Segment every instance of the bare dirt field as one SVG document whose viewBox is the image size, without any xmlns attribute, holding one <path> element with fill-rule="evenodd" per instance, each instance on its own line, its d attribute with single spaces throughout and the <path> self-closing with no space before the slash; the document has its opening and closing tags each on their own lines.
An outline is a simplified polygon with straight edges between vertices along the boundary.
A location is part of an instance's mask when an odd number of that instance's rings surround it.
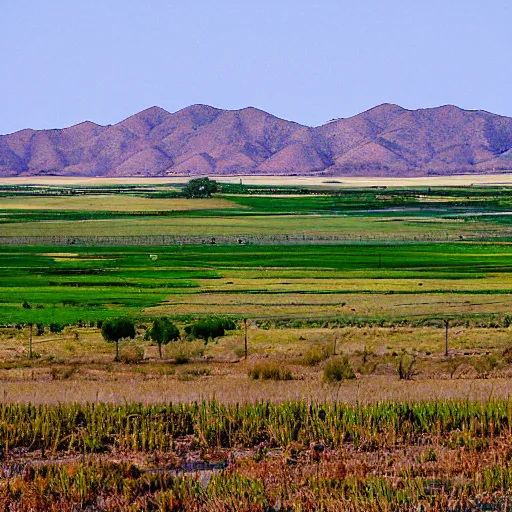
<svg viewBox="0 0 512 512">
<path fill-rule="evenodd" d="M 241 178 L 244 184 L 265 185 L 313 186 L 332 187 L 369 187 L 384 186 L 389 187 L 412 186 L 468 186 L 473 185 L 486 186 L 512 186 L 512 172 L 508 173 L 478 174 L 467 174 L 448 176 L 400 178 L 365 177 L 321 176 L 308 177 L 288 176 L 227 175 L 223 176 L 212 176 L 216 181 L 228 183 L 239 183 Z M 32 184 L 37 185 L 75 185 L 92 186 L 107 185 L 138 184 L 142 185 L 183 183 L 189 181 L 194 176 L 184 176 L 153 178 L 133 178 L 129 177 L 117 178 L 85 177 L 36 177 L 0 177 L 0 185 Z"/>
</svg>

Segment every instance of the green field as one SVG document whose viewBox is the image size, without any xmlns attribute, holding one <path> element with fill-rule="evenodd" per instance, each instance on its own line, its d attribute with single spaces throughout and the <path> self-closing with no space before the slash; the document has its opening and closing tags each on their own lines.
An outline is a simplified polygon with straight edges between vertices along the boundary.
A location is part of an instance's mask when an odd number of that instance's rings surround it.
<svg viewBox="0 0 512 512">
<path fill-rule="evenodd" d="M 67 323 L 78 320 L 91 321 L 124 314 L 139 316 L 224 314 L 259 317 L 327 317 L 344 319 L 357 318 L 377 319 L 444 315 L 467 316 L 482 314 L 508 314 L 512 309 L 512 244 L 483 244 L 462 242 L 431 244 L 361 244 L 326 246 L 209 246 L 98 248 L 73 248 L 21 247 L 3 248 L 0 258 L 0 317 L 6 323 L 36 322 L 47 323 L 54 319 Z M 25 300 L 31 305 L 31 310 L 21 307 Z"/>
</svg>

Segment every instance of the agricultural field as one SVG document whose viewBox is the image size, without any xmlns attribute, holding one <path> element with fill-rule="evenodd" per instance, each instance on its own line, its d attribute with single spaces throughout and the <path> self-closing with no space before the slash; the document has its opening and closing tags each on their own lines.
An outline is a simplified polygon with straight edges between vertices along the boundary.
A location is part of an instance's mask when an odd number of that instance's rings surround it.
<svg viewBox="0 0 512 512">
<path fill-rule="evenodd" d="M 0 458 L 0 508 L 7 510 L 309 511 L 511 511 L 512 339 L 512 190 L 499 181 L 487 187 L 443 184 L 345 188 L 332 184 L 225 183 L 213 198 L 189 199 L 180 196 L 182 183 L 142 182 L 0 183 Z M 128 319 L 135 330 L 118 343 L 119 357 L 105 327 L 118 319 Z M 155 325 L 164 318 L 173 323 L 179 336 L 158 347 Z"/>
<path fill-rule="evenodd" d="M 0 240 L 4 243 L 14 243 L 20 238 L 39 237 L 54 237 L 56 242 L 65 245 L 76 243 L 71 240 L 78 237 L 78 244 L 97 245 L 100 237 L 123 238 L 121 245 L 126 245 L 130 236 L 136 244 L 156 245 L 143 237 L 160 236 L 179 236 L 185 242 L 194 237 L 226 237 L 233 243 L 246 237 L 249 243 L 277 244 L 289 237 L 308 242 L 331 241 L 363 241 L 368 240 L 397 241 L 496 240 L 509 238 L 512 234 L 510 210 L 512 203 L 512 189 L 503 186 L 458 188 L 440 187 L 345 189 L 327 191 L 321 188 L 275 187 L 256 185 L 223 184 L 221 192 L 211 199 L 183 199 L 178 185 L 155 185 L 64 187 L 8 185 L 0 186 Z M 30 238 L 21 243 L 31 243 Z"/>
</svg>

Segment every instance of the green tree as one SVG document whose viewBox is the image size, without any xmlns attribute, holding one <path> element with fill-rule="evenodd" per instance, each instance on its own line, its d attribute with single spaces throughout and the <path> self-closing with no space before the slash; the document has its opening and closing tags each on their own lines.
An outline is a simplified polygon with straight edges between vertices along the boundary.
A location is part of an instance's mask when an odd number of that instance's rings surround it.
<svg viewBox="0 0 512 512">
<path fill-rule="evenodd" d="M 185 332 L 197 339 L 201 339 L 205 341 L 205 344 L 210 338 L 213 339 L 224 335 L 226 330 L 236 329 L 236 324 L 231 319 L 211 317 L 209 318 L 201 319 L 186 327 Z"/>
<path fill-rule="evenodd" d="M 190 180 L 187 184 L 183 189 L 183 194 L 188 198 L 200 198 L 211 197 L 212 193 L 216 192 L 218 190 L 218 186 L 217 181 L 211 180 L 207 177 L 203 178 L 198 178 Z"/>
<path fill-rule="evenodd" d="M 162 345 L 167 345 L 170 341 L 174 341 L 178 340 L 180 336 L 180 332 L 177 326 L 167 318 L 157 318 L 153 323 L 152 327 L 149 331 L 150 338 L 158 344 L 159 354 L 160 358 L 162 358 Z"/>
<path fill-rule="evenodd" d="M 106 321 L 102 325 L 102 335 L 105 340 L 110 343 L 116 343 L 116 355 L 114 361 L 119 361 L 119 341 L 126 338 L 133 339 L 136 333 L 134 324 L 132 320 L 125 318 L 119 318 Z"/>
</svg>

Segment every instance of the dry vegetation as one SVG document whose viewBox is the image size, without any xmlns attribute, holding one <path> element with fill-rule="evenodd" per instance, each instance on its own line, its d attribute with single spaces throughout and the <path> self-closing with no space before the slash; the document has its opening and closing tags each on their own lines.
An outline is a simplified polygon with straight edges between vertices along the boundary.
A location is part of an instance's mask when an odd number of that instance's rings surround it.
<svg viewBox="0 0 512 512">
<path fill-rule="evenodd" d="M 344 177 L 328 176 L 303 177 L 239 175 L 231 176 L 216 176 L 215 179 L 220 182 L 237 183 L 242 179 L 243 183 L 258 185 L 289 186 L 305 186 L 339 187 L 359 187 L 386 186 L 390 187 L 405 186 L 443 186 L 498 185 L 512 185 L 512 173 L 490 173 L 488 174 L 467 174 L 448 176 L 401 178 Z M 133 178 L 127 177 L 113 178 L 59 177 L 52 177 L 48 178 L 36 176 L 32 177 L 1 177 L 0 185 L 34 184 L 47 185 L 82 185 L 87 186 L 110 185 L 121 185 L 132 184 L 136 185 L 167 184 L 176 184 L 188 181 L 188 176 L 153 178 Z"/>
<path fill-rule="evenodd" d="M 148 403 L 186 402 L 214 398 L 224 403 L 266 400 L 281 402 L 287 400 L 340 400 L 351 404 L 388 400 L 470 399 L 485 400 L 491 396 L 506 398 L 511 394 L 512 357 L 509 352 L 511 331 L 507 328 L 451 328 L 449 338 L 450 356 L 444 357 L 444 329 L 440 327 L 350 327 L 340 328 L 262 329 L 251 323 L 248 332 L 249 359 L 244 361 L 244 337 L 242 331 L 234 331 L 214 342 L 186 341 L 172 343 L 163 348 L 164 360 L 159 360 L 157 347 L 142 339 L 144 330 L 139 328 L 137 340 L 121 344 L 121 363 L 113 363 L 114 347 L 104 342 L 97 328 L 68 327 L 59 335 L 47 333 L 34 337 L 33 349 L 37 357 L 28 360 L 28 330 L 5 329 L 0 342 L 0 394 L 5 402 L 56 403 L 75 402 L 101 402 L 122 403 L 134 401 Z M 325 367 L 341 355 L 347 356 L 355 378 L 344 378 L 338 384 L 328 384 L 325 380 Z M 414 358 L 413 384 L 407 380 L 400 380 L 399 365 Z M 256 367 L 259 377 L 253 376 Z M 276 376 L 276 369 L 283 373 Z"/>
<path fill-rule="evenodd" d="M 162 211 L 177 211 L 204 210 L 224 208 L 239 208 L 241 207 L 225 199 L 200 199 L 160 198 L 128 197 L 121 195 L 105 195 L 90 196 L 71 196 L 44 197 L 30 196 L 1 198 L 1 208 L 7 210 L 62 210 L 129 212 L 147 211 L 151 212 Z"/>
<path fill-rule="evenodd" d="M 417 218 L 413 220 L 406 218 L 380 218 L 321 216 L 317 217 L 297 215 L 279 216 L 265 215 L 257 217 L 190 217 L 180 218 L 178 223 L 174 218 L 156 218 L 67 221 L 27 222 L 21 223 L 5 222 L 0 225 L 0 236 L 12 237 L 33 236 L 137 236 L 145 235 L 224 236 L 259 235 L 265 237 L 278 235 L 341 236 L 350 240 L 371 239 L 392 241 L 397 239 L 404 240 L 455 240 L 461 236 L 467 238 L 477 238 L 505 235 L 509 233 L 507 226 L 493 226 L 491 230 L 489 225 L 477 222 L 465 224 L 460 219 L 444 220 L 425 218 Z"/>
</svg>

